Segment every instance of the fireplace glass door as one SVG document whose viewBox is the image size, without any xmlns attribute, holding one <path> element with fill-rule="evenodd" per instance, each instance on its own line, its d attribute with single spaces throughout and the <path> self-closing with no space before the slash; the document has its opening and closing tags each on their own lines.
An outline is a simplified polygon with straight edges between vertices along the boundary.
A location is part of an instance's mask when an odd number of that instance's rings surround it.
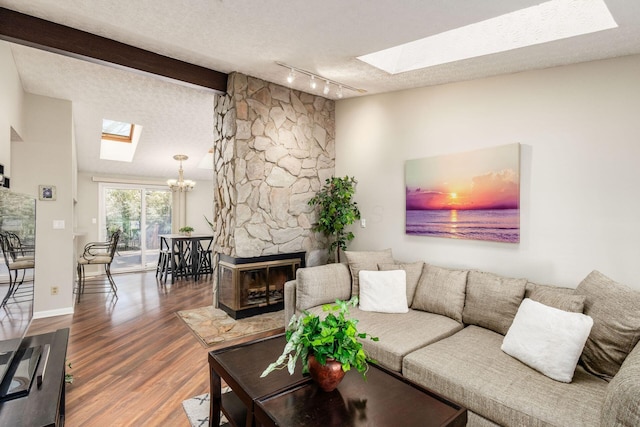
<svg viewBox="0 0 640 427">
<path fill-rule="evenodd" d="M 219 265 L 220 271 L 220 284 L 219 301 L 221 308 L 228 312 L 235 318 L 239 318 L 254 314 L 258 311 L 269 311 L 282 308 L 284 300 L 284 283 L 295 278 L 296 271 L 300 266 L 300 259 L 288 259 L 284 260 L 261 262 L 246 264 L 233 264 L 220 261 Z M 266 310 L 258 310 L 263 306 Z M 243 310 L 245 315 L 240 314 Z"/>
</svg>

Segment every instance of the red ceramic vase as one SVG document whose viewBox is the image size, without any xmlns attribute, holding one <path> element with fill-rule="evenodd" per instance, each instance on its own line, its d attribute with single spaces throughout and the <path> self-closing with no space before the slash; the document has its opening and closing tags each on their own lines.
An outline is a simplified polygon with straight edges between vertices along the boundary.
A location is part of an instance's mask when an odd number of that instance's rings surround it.
<svg viewBox="0 0 640 427">
<path fill-rule="evenodd" d="M 308 364 L 310 375 L 322 390 L 329 392 L 337 388 L 337 387 L 342 380 L 345 374 L 345 371 L 343 371 L 341 363 L 333 359 L 327 359 L 325 365 L 321 365 L 317 360 L 313 354 L 308 357 Z"/>
</svg>

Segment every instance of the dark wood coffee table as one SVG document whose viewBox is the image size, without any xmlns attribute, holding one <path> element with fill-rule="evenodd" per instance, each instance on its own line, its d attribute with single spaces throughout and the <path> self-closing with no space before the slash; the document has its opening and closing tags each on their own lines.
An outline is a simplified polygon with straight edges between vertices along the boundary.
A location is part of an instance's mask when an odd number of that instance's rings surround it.
<svg viewBox="0 0 640 427">
<path fill-rule="evenodd" d="M 310 380 L 302 375 L 300 366 L 296 366 L 296 372 L 291 376 L 287 369 L 274 371 L 265 378 L 260 378 L 261 374 L 268 365 L 280 356 L 286 343 L 283 333 L 277 336 L 265 338 L 247 343 L 209 352 L 210 382 L 211 398 L 209 426 L 219 426 L 220 410 L 224 413 L 234 426 L 250 426 L 254 425 L 253 409 L 255 400 L 290 388 Z M 225 381 L 233 391 L 221 394 L 221 378 Z"/>
<path fill-rule="evenodd" d="M 302 376 L 300 366 L 291 377 L 286 370 L 275 371 L 264 378 L 258 378 L 266 366 L 280 355 L 285 345 L 284 336 L 273 337 L 209 353 L 209 360 L 211 372 L 211 400 L 210 425 L 219 426 L 220 409 L 224 412 L 235 426 L 341 426 L 465 426 L 467 421 L 467 410 L 437 394 L 407 380 L 398 374 L 372 364 L 365 382 L 356 370 L 350 371 L 335 391 L 328 393 L 320 390 L 310 377 Z M 221 376 L 234 391 L 221 395 L 220 380 Z"/>
</svg>

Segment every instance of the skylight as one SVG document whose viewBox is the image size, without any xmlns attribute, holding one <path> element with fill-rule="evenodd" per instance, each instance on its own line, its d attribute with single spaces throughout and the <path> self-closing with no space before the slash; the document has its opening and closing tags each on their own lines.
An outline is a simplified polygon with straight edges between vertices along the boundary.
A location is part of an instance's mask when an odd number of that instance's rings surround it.
<svg viewBox="0 0 640 427">
<path fill-rule="evenodd" d="M 552 0 L 544 3 L 408 43 L 358 57 L 358 59 L 391 74 L 396 74 L 443 64 L 568 38 L 614 28 L 618 26 L 603 0 Z"/>
<path fill-rule="evenodd" d="M 124 142 L 131 142 L 135 125 L 130 123 L 116 121 L 105 119 L 103 119 L 102 132 L 102 139 L 109 139 Z"/>
<path fill-rule="evenodd" d="M 100 158 L 104 160 L 111 160 L 127 162 L 131 162 L 135 153 L 142 129 L 141 126 L 129 123 L 103 119 L 101 141 Z"/>
</svg>

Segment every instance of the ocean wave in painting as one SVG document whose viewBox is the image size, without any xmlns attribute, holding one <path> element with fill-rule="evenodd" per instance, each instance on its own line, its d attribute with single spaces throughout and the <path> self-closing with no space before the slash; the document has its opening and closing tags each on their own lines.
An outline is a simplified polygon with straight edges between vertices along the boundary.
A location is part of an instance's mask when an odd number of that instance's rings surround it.
<svg viewBox="0 0 640 427">
<path fill-rule="evenodd" d="M 492 209 L 488 210 L 406 210 L 406 234 L 462 239 L 485 240 L 513 243 L 519 242 L 519 209 Z"/>
</svg>

